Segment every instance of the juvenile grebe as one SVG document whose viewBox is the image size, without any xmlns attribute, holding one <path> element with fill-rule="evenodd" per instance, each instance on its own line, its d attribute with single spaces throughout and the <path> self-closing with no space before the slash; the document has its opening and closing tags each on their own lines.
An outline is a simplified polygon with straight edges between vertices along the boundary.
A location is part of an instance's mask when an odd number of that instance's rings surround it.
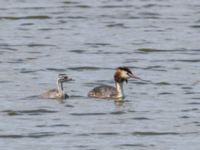
<svg viewBox="0 0 200 150">
<path fill-rule="evenodd" d="M 124 81 L 128 82 L 128 79 L 131 78 L 140 79 L 140 78 L 134 75 L 129 68 L 125 67 L 117 67 L 114 76 L 115 83 L 115 87 L 107 85 L 104 85 L 96 87 L 89 92 L 88 95 L 89 97 L 102 98 L 122 98 L 124 97 L 123 84 Z"/>
<path fill-rule="evenodd" d="M 71 80 L 73 79 L 69 78 L 66 74 L 59 74 L 57 80 L 57 89 L 51 89 L 47 91 L 45 91 L 42 95 L 43 98 L 56 99 L 63 99 L 68 98 L 68 96 L 65 92 L 64 94 L 63 83 Z"/>
</svg>

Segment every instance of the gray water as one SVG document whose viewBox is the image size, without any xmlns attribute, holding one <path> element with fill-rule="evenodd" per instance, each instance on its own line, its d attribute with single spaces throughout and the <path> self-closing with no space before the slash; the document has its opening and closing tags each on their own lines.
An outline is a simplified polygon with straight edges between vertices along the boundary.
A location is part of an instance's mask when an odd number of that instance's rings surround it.
<svg viewBox="0 0 200 150">
<path fill-rule="evenodd" d="M 5 150 L 47 150 L 75 150 L 79 149 L 84 150 L 124 150 L 200 150 L 200 144 L 200 34 L 200 1 L 195 0 L 93 0 L 7 0 L 0 0 L 0 7 L 0 136 L 0 149 Z M 92 88 L 101 84 L 114 84 L 113 79 L 114 69 L 119 66 L 128 66 L 138 76 L 150 82 L 132 80 L 124 86 L 126 97 L 121 103 L 113 100 L 100 100 L 87 97 L 87 92 Z M 47 89 L 56 87 L 56 78 L 58 73 L 66 73 L 75 80 L 64 85 L 70 98 L 63 101 L 42 99 L 38 96 Z"/>
</svg>

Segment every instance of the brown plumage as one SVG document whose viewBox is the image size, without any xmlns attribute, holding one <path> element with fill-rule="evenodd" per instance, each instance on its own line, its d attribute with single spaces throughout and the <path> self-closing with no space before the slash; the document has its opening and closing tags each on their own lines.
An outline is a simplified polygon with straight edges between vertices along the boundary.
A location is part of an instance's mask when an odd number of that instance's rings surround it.
<svg viewBox="0 0 200 150">
<path fill-rule="evenodd" d="M 89 97 L 102 98 L 122 98 L 124 97 L 123 84 L 124 81 L 128 82 L 128 79 L 131 78 L 139 79 L 139 77 L 135 76 L 131 71 L 129 68 L 125 67 L 117 67 L 114 76 L 115 83 L 115 87 L 107 85 L 104 85 L 96 87 L 89 92 L 88 95 Z"/>
</svg>

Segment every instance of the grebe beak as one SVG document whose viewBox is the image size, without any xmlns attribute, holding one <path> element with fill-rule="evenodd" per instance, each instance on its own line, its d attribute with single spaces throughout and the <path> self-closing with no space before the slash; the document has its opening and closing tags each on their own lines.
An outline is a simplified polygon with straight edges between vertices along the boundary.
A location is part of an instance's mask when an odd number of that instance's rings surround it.
<svg viewBox="0 0 200 150">
<path fill-rule="evenodd" d="M 66 82 L 74 80 L 73 79 L 68 77 L 64 77 L 64 78 Z"/>
<path fill-rule="evenodd" d="M 133 74 L 128 75 L 130 76 L 130 78 L 138 79 L 139 80 L 145 82 L 150 82 L 150 81 L 142 79 L 139 77 Z"/>
<path fill-rule="evenodd" d="M 141 78 L 133 74 L 129 74 L 129 77 L 132 78 L 142 80 Z"/>
</svg>

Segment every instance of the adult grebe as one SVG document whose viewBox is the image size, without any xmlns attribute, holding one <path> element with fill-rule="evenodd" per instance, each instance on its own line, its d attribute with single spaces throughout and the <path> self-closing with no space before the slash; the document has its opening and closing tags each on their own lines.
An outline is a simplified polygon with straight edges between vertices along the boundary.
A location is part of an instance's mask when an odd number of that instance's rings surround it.
<svg viewBox="0 0 200 150">
<path fill-rule="evenodd" d="M 64 93 L 63 84 L 63 83 L 71 80 L 73 79 L 69 78 L 66 74 L 59 74 L 57 80 L 57 89 L 51 89 L 47 91 L 46 91 L 42 94 L 42 98 L 57 99 L 64 99 L 69 97 L 68 95 Z"/>
<path fill-rule="evenodd" d="M 115 87 L 107 85 L 104 85 L 96 87 L 89 92 L 88 95 L 89 97 L 102 98 L 122 98 L 124 97 L 123 84 L 124 81 L 128 82 L 128 79 L 131 78 L 140 79 L 140 78 L 134 75 L 129 68 L 125 67 L 117 67 L 114 76 L 115 83 Z"/>
</svg>

